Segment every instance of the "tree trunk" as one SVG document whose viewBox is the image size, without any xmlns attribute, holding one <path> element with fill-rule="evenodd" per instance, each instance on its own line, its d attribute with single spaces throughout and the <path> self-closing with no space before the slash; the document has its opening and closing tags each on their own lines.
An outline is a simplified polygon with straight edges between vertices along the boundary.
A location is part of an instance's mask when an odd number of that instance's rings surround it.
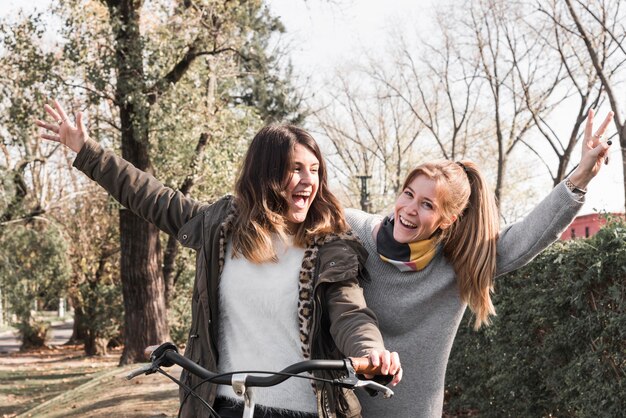
<svg viewBox="0 0 626 418">
<path fill-rule="evenodd" d="M 169 340 L 169 332 L 166 313 L 164 285 L 160 267 L 161 263 L 159 233 L 156 227 L 133 214 L 127 210 L 120 210 L 121 269 L 121 275 L 125 314 L 124 350 L 119 364 L 126 364 L 145 360 L 144 351 L 145 347 Z"/>
<path fill-rule="evenodd" d="M 20 351 L 25 351 L 31 349 L 38 349 L 44 347 L 47 339 L 50 328 L 50 324 L 44 321 L 37 321 L 31 318 L 24 318 L 18 326 L 18 329 L 21 336 L 21 342 Z"/>
<path fill-rule="evenodd" d="M 85 315 L 83 307 L 74 301 L 73 300 L 74 314 L 73 331 L 71 336 L 66 345 L 73 345 L 85 342 L 88 334 L 88 331 L 85 320 Z"/>
<path fill-rule="evenodd" d="M 175 297 L 175 285 L 174 278 L 175 260 L 179 250 L 178 243 L 173 236 L 169 236 L 164 254 L 164 259 L 162 271 L 165 287 L 164 287 L 166 306 L 169 310 L 172 299 Z"/>
<path fill-rule="evenodd" d="M 161 268 L 161 253 L 158 228 L 125 209 L 121 209 L 120 214 L 121 276 L 125 312 L 124 331 L 124 348 L 120 361 L 121 365 L 145 360 L 144 348 L 149 345 L 159 344 L 169 339 L 169 331 L 167 321 L 164 286 Z M 139 28 L 140 11 L 142 2 L 135 0 L 108 0 L 110 20 L 115 38 L 117 78 L 116 103 L 120 111 L 122 156 L 138 168 L 149 173 L 153 172 L 148 153 L 150 107 L 145 95 L 147 90 L 144 77 L 142 40 Z"/>
<path fill-rule="evenodd" d="M 620 137 L 619 135 L 620 141 L 621 150 L 623 173 L 623 181 L 624 191 L 623 189 L 625 199 L 624 202 L 624 217 L 626 220 L 626 122 L 620 131 Z"/>
<path fill-rule="evenodd" d="M 85 352 L 87 356 L 105 356 L 107 353 L 107 344 L 108 340 L 104 338 L 98 337 L 93 332 L 89 332 L 85 339 Z"/>
</svg>

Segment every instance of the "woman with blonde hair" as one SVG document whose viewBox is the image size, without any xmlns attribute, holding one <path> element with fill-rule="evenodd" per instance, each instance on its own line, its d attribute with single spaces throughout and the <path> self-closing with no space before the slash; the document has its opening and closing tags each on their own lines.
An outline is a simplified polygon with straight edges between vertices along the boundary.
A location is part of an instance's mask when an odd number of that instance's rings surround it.
<svg viewBox="0 0 626 418">
<path fill-rule="evenodd" d="M 413 418 L 417 417 L 440 418 L 442 414 L 445 372 L 453 340 L 467 306 L 475 314 L 474 329 L 489 324 L 489 318 L 496 314 L 491 298 L 495 278 L 525 265 L 559 237 L 574 218 L 584 202 L 585 187 L 596 176 L 606 159 L 610 142 L 601 139 L 610 122 L 612 114 L 608 115 L 596 134 L 592 135 L 594 112 L 590 110 L 586 126 L 580 163 L 570 176 L 557 186 L 524 220 L 499 231 L 499 217 L 495 199 L 478 167 L 470 161 L 453 162 L 444 160 L 425 163 L 410 172 L 396 201 L 393 214 L 384 217 L 350 209 L 346 211 L 347 220 L 370 254 L 366 266 L 372 278 L 364 287 L 367 304 L 376 312 L 385 341 L 396 349 L 403 358 L 404 381 L 390 402 L 381 402 L 360 396 L 365 417 Z"/>
<path fill-rule="evenodd" d="M 164 186 L 151 176 L 88 138 L 79 112 L 74 126 L 56 100 L 53 108 L 46 104 L 45 109 L 54 122 L 36 121 L 37 125 L 47 130 L 42 138 L 62 143 L 78 153 L 73 165 L 102 186 L 124 206 L 197 251 L 196 274 L 192 302 L 192 324 L 184 355 L 209 370 L 221 373 L 239 370 L 280 370 L 292 363 L 312 358 L 368 357 L 372 365 L 382 365 L 382 372 L 395 375 L 393 385 L 400 381 L 401 375 L 398 355 L 385 350 L 374 314 L 365 304 L 360 284 L 364 274 L 363 264 L 367 254 L 350 232 L 341 207 L 327 186 L 326 169 L 318 144 L 306 131 L 291 125 L 267 125 L 255 135 L 247 152 L 236 183 L 234 196 L 227 196 L 210 205 L 196 201 Z M 360 406 L 353 392 L 322 384 L 313 386 L 305 379 L 290 379 L 277 388 L 259 388 L 255 392 L 258 415 L 277 417 L 360 417 Z M 243 407 L 230 387 L 203 384 L 195 391 L 223 417 L 240 417 Z M 208 417 L 210 412 L 191 396 L 183 406 L 182 417 Z M 189 387 L 195 387 L 202 379 L 184 371 L 181 380 Z"/>
</svg>

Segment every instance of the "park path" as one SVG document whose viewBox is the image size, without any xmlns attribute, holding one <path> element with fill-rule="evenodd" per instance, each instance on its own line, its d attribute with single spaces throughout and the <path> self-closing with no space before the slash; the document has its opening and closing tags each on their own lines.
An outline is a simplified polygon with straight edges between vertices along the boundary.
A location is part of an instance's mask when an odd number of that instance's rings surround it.
<svg viewBox="0 0 626 418">
<path fill-rule="evenodd" d="M 51 327 L 51 332 L 50 337 L 47 343 L 49 345 L 62 345 L 68 341 L 72 334 L 73 323 L 72 319 L 65 322 L 54 322 Z M 15 333 L 15 331 L 5 331 L 0 334 L 0 358 L 4 355 L 19 351 L 21 343 L 18 336 Z"/>
<path fill-rule="evenodd" d="M 93 418 L 157 418 L 175 417 L 179 406 L 177 385 L 159 374 L 138 377 L 130 381 L 125 378 L 129 371 L 138 367 L 137 364 L 118 367 L 122 347 L 113 348 L 106 356 L 93 357 L 85 356 L 82 345 L 63 345 L 71 336 L 73 323 L 65 322 L 53 322 L 51 337 L 47 343 L 53 348 L 19 352 L 19 341 L 12 332 L 0 332 L 0 417 L 78 418 L 88 417 Z M 174 367 L 168 371 L 176 378 L 180 378 L 180 368 Z"/>
</svg>

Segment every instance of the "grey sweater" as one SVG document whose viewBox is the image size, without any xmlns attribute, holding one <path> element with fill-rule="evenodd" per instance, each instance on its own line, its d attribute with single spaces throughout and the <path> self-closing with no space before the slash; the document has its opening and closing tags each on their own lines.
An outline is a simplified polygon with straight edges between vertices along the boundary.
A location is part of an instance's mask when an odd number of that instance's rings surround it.
<svg viewBox="0 0 626 418">
<path fill-rule="evenodd" d="M 451 264 L 440 251 L 425 269 L 415 272 L 401 272 L 395 267 L 382 261 L 377 254 L 375 242 L 372 237 L 372 229 L 381 220 L 382 216 L 369 214 L 349 208 L 346 212 L 348 222 L 363 242 L 370 255 L 366 264 L 372 280 L 363 284 L 366 300 L 377 315 L 386 346 L 389 350 L 398 351 L 403 369 L 403 381 L 394 388 L 395 396 L 388 400 L 359 393 L 365 418 L 388 418 L 442 417 L 445 372 L 453 341 L 466 307 L 461 301 L 456 282 L 456 276 Z M 525 265 L 550 244 L 555 241 L 575 217 L 583 202 L 579 200 L 561 183 L 523 220 L 507 227 L 501 231 L 497 246 L 497 275 L 501 275 Z"/>
</svg>

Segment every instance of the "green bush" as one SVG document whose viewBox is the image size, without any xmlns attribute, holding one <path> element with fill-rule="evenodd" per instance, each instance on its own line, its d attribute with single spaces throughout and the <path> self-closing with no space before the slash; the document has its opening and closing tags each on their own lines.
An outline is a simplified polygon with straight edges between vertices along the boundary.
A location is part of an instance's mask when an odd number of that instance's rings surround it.
<svg viewBox="0 0 626 418">
<path fill-rule="evenodd" d="M 498 314 L 492 326 L 475 333 L 471 329 L 471 318 L 468 310 L 457 336 L 448 367 L 446 412 L 453 415 L 476 410 L 484 417 L 556 417 L 623 417 L 626 403 L 626 222 L 613 220 L 592 238 L 556 243 L 526 267 L 498 279 L 494 298 Z"/>
</svg>

